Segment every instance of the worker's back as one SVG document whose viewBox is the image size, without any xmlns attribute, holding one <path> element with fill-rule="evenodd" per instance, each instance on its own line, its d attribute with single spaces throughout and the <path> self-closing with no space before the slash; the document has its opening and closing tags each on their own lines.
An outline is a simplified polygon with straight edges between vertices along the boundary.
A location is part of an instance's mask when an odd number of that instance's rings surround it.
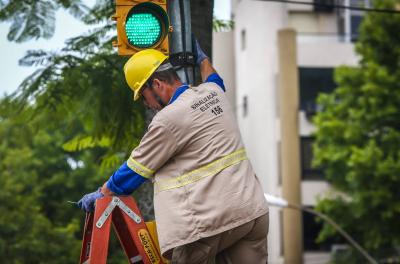
<svg viewBox="0 0 400 264">
<path fill-rule="evenodd" d="M 172 103 L 166 107 L 155 116 L 143 141 L 149 144 L 142 144 L 146 149 L 138 148 L 132 153 L 135 159 L 158 156 L 160 160 L 142 160 L 145 164 L 149 164 L 155 170 L 154 191 L 154 203 L 161 250 L 163 254 L 175 247 L 223 232 L 248 222 L 268 212 L 262 189 L 247 157 L 232 110 L 222 89 L 214 83 L 205 83 L 197 87 L 188 88 Z M 148 155 L 153 151 L 157 151 L 159 155 Z M 153 144 L 154 148 L 148 147 Z M 161 149 L 158 144 L 163 145 Z"/>
</svg>

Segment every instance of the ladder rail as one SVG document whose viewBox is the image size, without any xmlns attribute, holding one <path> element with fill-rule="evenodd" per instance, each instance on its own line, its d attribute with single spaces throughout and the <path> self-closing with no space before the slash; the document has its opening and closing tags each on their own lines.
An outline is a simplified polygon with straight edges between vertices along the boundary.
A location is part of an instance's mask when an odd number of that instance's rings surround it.
<svg viewBox="0 0 400 264">
<path fill-rule="evenodd" d="M 123 219 L 121 210 L 116 209 L 113 215 L 113 226 L 119 240 L 123 248 L 125 253 L 130 261 L 130 263 L 143 263 L 143 259 L 139 253 L 139 252 L 136 247 L 134 239 L 131 237 L 133 237 Z"/>
<path fill-rule="evenodd" d="M 141 264 L 166 264 L 160 253 L 155 241 L 151 236 L 133 197 L 129 196 L 106 196 L 97 200 L 94 213 L 86 213 L 85 224 L 80 259 L 80 264 L 106 264 L 110 237 L 111 225 L 115 231 L 125 253 L 130 263 Z"/>
<path fill-rule="evenodd" d="M 94 214 L 92 213 L 86 213 L 85 223 L 84 227 L 84 231 L 83 235 L 81 252 L 80 257 L 80 263 L 85 263 L 89 258 L 90 249 L 91 243 L 91 237 L 93 225 Z"/>
</svg>

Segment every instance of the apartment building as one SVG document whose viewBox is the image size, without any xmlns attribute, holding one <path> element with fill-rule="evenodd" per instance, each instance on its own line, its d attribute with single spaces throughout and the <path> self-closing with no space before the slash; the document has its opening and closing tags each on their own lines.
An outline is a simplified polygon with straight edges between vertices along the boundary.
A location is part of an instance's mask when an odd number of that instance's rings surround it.
<svg viewBox="0 0 400 264">
<path fill-rule="evenodd" d="M 320 197 L 330 191 L 330 186 L 324 179 L 323 170 L 311 167 L 313 134 L 314 128 L 311 119 L 318 109 L 316 98 L 319 93 L 332 91 L 336 85 L 333 79 L 334 69 L 341 65 L 357 65 L 358 59 L 354 51 L 354 43 L 358 35 L 358 27 L 364 14 L 359 11 L 330 7 L 334 3 L 346 6 L 368 5 L 368 1 L 344 0 L 340 1 L 326 0 L 302 0 L 311 4 L 299 4 L 254 0 L 232 0 L 232 15 L 235 25 L 233 31 L 214 33 L 213 45 L 214 65 L 228 83 L 227 87 L 231 89 L 229 97 L 236 114 L 248 155 L 263 186 L 265 192 L 286 198 L 291 202 L 301 204 L 313 208 Z M 318 244 L 314 241 L 321 227 L 313 216 L 302 212 L 270 207 L 269 263 L 326 263 L 335 247 L 332 243 Z"/>
</svg>

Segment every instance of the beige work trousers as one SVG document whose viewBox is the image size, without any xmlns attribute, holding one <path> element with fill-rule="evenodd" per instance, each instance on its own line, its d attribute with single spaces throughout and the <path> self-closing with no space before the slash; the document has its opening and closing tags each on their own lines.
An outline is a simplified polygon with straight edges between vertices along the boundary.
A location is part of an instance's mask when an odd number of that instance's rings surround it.
<svg viewBox="0 0 400 264">
<path fill-rule="evenodd" d="M 192 243 L 177 247 L 173 250 L 172 257 L 172 264 L 267 264 L 267 239 L 269 220 L 268 213 L 260 217 L 243 225 L 211 237 L 204 238 Z"/>
</svg>

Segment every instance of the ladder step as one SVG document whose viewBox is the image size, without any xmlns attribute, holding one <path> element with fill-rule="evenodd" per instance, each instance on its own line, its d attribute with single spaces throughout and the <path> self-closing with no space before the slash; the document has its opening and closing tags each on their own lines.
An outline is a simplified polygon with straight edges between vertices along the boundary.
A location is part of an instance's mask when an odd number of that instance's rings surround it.
<svg viewBox="0 0 400 264">
<path fill-rule="evenodd" d="M 122 247 L 128 259 L 129 263 L 158 264 L 166 264 L 162 258 L 156 243 L 150 234 L 142 216 L 132 196 L 106 196 L 97 200 L 94 213 L 87 213 L 85 223 L 80 260 L 80 264 L 106 264 L 110 232 L 112 224 Z"/>
</svg>

